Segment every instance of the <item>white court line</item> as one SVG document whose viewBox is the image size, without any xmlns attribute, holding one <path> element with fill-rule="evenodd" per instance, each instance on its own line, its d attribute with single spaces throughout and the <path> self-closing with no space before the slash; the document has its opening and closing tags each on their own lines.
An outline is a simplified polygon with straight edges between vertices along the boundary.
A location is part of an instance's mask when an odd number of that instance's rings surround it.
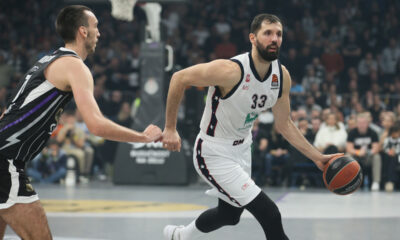
<svg viewBox="0 0 400 240">
<path fill-rule="evenodd" d="M 393 193 L 389 194 L 381 192 L 379 193 L 357 193 L 347 196 L 339 196 L 334 194 L 318 193 L 303 193 L 290 193 L 278 202 L 278 206 L 282 214 L 282 217 L 286 219 L 327 219 L 370 218 L 400 218 L 400 193 Z M 103 218 L 146 218 L 150 219 L 167 218 L 194 218 L 200 215 L 205 210 L 198 210 L 194 211 L 151 212 L 109 213 L 80 213 L 58 212 L 50 212 L 46 214 L 50 217 L 55 217 L 80 218 L 84 217 Z M 251 214 L 245 211 L 241 218 L 252 218 Z"/>
<path fill-rule="evenodd" d="M 108 240 L 106 239 L 89 238 L 78 238 L 62 237 L 53 237 L 53 240 Z M 20 240 L 22 239 L 15 235 L 5 235 L 4 238 L 4 240 Z"/>
</svg>

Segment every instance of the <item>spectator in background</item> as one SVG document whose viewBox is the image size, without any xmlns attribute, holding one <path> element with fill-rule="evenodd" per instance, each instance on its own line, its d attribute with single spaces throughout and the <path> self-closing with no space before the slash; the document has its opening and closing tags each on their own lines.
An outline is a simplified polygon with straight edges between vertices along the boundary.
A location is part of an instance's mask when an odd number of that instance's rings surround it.
<svg viewBox="0 0 400 240">
<path fill-rule="evenodd" d="M 371 30 L 368 28 L 363 31 L 362 36 L 360 41 L 360 45 L 362 49 L 362 52 L 370 52 L 374 54 L 375 54 L 379 53 L 376 51 L 378 46 L 378 40 L 376 36 L 371 35 Z"/>
<path fill-rule="evenodd" d="M 88 176 L 86 177 L 91 176 L 92 170 L 93 162 L 95 162 L 95 158 L 101 157 L 97 153 L 98 147 L 99 147 L 103 145 L 105 140 L 101 137 L 95 135 L 90 132 L 79 110 L 76 110 L 75 114 L 76 120 L 75 126 L 84 132 L 85 136 L 85 142 L 84 147 L 86 162 L 85 167 L 86 168 L 81 171 Z"/>
<path fill-rule="evenodd" d="M 204 21 L 200 20 L 197 24 L 196 28 L 192 33 L 197 42 L 199 46 L 203 46 L 205 43 L 207 39 L 210 35 L 210 32 L 208 28 L 204 25 Z"/>
<path fill-rule="evenodd" d="M 68 110 L 63 113 L 62 120 L 63 124 L 58 131 L 56 138 L 58 143 L 62 145 L 62 150 L 68 154 L 76 158 L 78 162 L 80 175 L 79 180 L 84 183 L 88 182 L 88 179 L 92 165 L 93 161 L 93 149 L 85 145 L 86 141 L 86 135 L 83 130 L 76 126 L 76 121 L 75 110 Z"/>
<path fill-rule="evenodd" d="M 372 170 L 372 180 L 371 191 L 377 191 L 380 189 L 381 173 L 382 163 L 381 158 L 379 152 L 379 142 L 377 133 L 369 127 L 369 116 L 366 112 L 358 114 L 356 119 L 357 123 L 357 127 L 349 132 L 347 140 L 346 152 L 355 158 L 360 164 L 363 170 L 364 179 L 370 178 L 369 170 Z"/>
<path fill-rule="evenodd" d="M 393 126 L 396 120 L 396 117 L 394 113 L 389 111 L 385 111 L 380 114 L 380 124 L 382 127 L 382 131 L 380 135 L 379 136 L 379 141 L 380 149 L 383 149 L 383 146 L 385 139 L 389 137 L 389 131 L 392 126 Z"/>
<path fill-rule="evenodd" d="M 15 72 L 15 70 L 11 65 L 7 64 L 6 60 L 3 54 L 0 51 L 0 87 L 6 87 L 10 84 L 11 80 L 12 77 Z"/>
<path fill-rule="evenodd" d="M 356 115 L 352 114 L 354 115 L 350 115 L 347 120 L 346 129 L 347 133 L 348 133 L 354 129 L 358 127 L 357 126 Z"/>
<path fill-rule="evenodd" d="M 312 63 L 307 65 L 307 69 L 311 68 L 314 69 L 315 77 L 316 77 L 322 80 L 326 78 L 325 77 L 326 72 L 325 68 L 321 63 L 320 58 L 316 57 L 314 57 L 312 61 Z"/>
<path fill-rule="evenodd" d="M 111 94 L 110 99 L 106 102 L 103 110 L 103 114 L 108 117 L 111 118 L 115 117 L 119 111 L 121 107 L 123 99 L 123 94 L 122 92 L 118 90 L 115 90 L 111 92 Z"/>
<path fill-rule="evenodd" d="M 374 58 L 373 54 L 371 52 L 367 52 L 364 57 L 359 63 L 358 66 L 358 72 L 361 78 L 367 78 L 369 75 L 371 71 L 378 71 L 378 63 Z"/>
<path fill-rule="evenodd" d="M 372 100 L 372 104 L 368 106 L 368 111 L 371 113 L 372 121 L 375 124 L 379 124 L 380 120 L 379 118 L 382 111 L 383 112 L 386 108 L 386 106 L 385 105 L 378 94 L 371 94 Z"/>
<path fill-rule="evenodd" d="M 302 79 L 304 68 L 301 62 L 299 56 L 298 58 L 298 53 L 296 49 L 294 48 L 290 48 L 288 52 L 288 56 L 282 60 L 282 63 L 289 69 L 291 69 L 291 75 L 295 78 Z"/>
<path fill-rule="evenodd" d="M 118 143 L 114 141 L 110 141 L 106 140 L 103 146 L 99 149 L 101 157 L 95 164 L 99 167 L 100 174 L 99 172 L 101 178 L 104 178 L 103 174 L 107 177 L 111 179 L 113 175 L 113 165 L 118 145 Z M 111 118 L 115 122 L 123 126 L 130 128 L 133 124 L 133 119 L 131 116 L 131 105 L 127 102 L 123 102 L 121 106 L 117 115 Z"/>
<path fill-rule="evenodd" d="M 274 126 L 268 138 L 268 148 L 265 161 L 265 176 L 270 179 L 274 185 L 279 186 L 286 180 L 287 175 L 287 171 L 286 166 L 289 162 L 290 158 L 289 149 L 289 144 L 284 138 L 277 130 L 274 123 Z"/>
<path fill-rule="evenodd" d="M 327 73 L 332 73 L 335 75 L 339 74 L 343 71 L 344 67 L 344 63 L 342 55 L 337 51 L 337 48 L 335 44 L 331 43 L 330 44 L 326 44 L 324 53 L 321 55 L 322 63 L 325 68 Z"/>
<path fill-rule="evenodd" d="M 385 185 L 385 191 L 392 192 L 394 188 L 394 183 L 397 178 L 395 174 L 397 167 L 399 163 L 400 155 L 400 122 L 397 123 L 390 127 L 388 132 L 388 136 L 384 139 L 383 146 L 383 176 L 386 182 Z"/>
<path fill-rule="evenodd" d="M 65 177 L 66 173 L 66 168 L 67 156 L 64 151 L 60 149 L 59 143 L 55 140 L 51 139 L 41 153 L 36 156 L 29 164 L 27 168 L 27 175 L 35 181 L 42 183 L 54 183 L 58 182 Z"/>
<path fill-rule="evenodd" d="M 306 71 L 306 75 L 303 78 L 301 83 L 303 87 L 304 91 L 308 92 L 312 92 L 311 89 L 313 84 L 315 84 L 319 87 L 323 80 L 322 78 L 316 76 L 315 71 L 313 67 L 309 67 Z"/>
<path fill-rule="evenodd" d="M 319 130 L 321 126 L 321 119 L 319 118 L 313 118 L 311 121 L 311 129 L 310 142 L 312 142 L 312 144 L 315 140 L 316 135 Z"/>
<path fill-rule="evenodd" d="M 318 170 L 310 161 L 310 160 L 295 148 L 289 144 L 289 150 L 290 160 L 287 164 L 287 174 L 289 182 L 292 187 L 298 182 L 298 174 L 295 173 L 301 173 L 301 188 L 302 188 L 309 184 L 310 180 L 312 180 L 307 177 L 312 173 L 318 172 Z M 311 143 L 313 143 L 315 138 L 315 134 L 313 130 L 309 126 L 309 121 L 305 118 L 298 118 L 298 127 L 300 131 L 307 140 Z M 319 129 L 319 122 L 314 120 L 314 127 Z M 314 180 L 316 179 L 311 179 Z"/>
<path fill-rule="evenodd" d="M 307 94 L 305 105 L 299 108 L 305 110 L 306 114 L 307 115 L 303 117 L 305 117 L 310 116 L 312 111 L 315 110 L 321 111 L 322 110 L 321 106 L 315 103 L 315 100 L 313 96 L 309 93 L 310 94 Z"/>
<path fill-rule="evenodd" d="M 228 59 L 236 55 L 237 53 L 237 48 L 235 44 L 230 41 L 230 34 L 228 33 L 224 33 L 222 36 L 222 42 L 216 45 L 215 49 L 214 50 L 215 53 L 217 58 Z"/>
<path fill-rule="evenodd" d="M 357 67 L 359 61 L 362 55 L 362 50 L 358 43 L 356 35 L 355 30 L 352 29 L 348 31 L 348 34 L 344 41 L 343 46 L 343 56 L 345 67 L 346 69 L 350 67 Z"/>
<path fill-rule="evenodd" d="M 330 154 L 336 152 L 344 152 L 346 146 L 347 134 L 343 124 L 339 124 L 339 122 L 335 113 L 329 113 L 326 120 L 324 125 L 320 128 L 315 137 L 314 146 L 321 152 L 326 154 Z"/>
<path fill-rule="evenodd" d="M 7 99 L 8 95 L 8 91 L 6 87 L 0 87 L 0 117 L 4 107 L 5 109 L 6 107 Z"/>
<path fill-rule="evenodd" d="M 305 95 L 305 91 L 302 85 L 300 85 L 297 81 L 295 77 L 292 78 L 292 83 L 290 91 L 291 95 L 291 100 L 293 105 L 296 106 L 300 105 L 301 104 L 301 100 L 304 96 Z"/>
<path fill-rule="evenodd" d="M 258 118 L 257 118 L 254 123 L 252 130 L 252 137 L 253 141 L 252 150 L 252 176 L 257 185 L 258 184 L 263 185 L 265 180 L 266 180 L 264 174 L 264 165 L 267 152 L 268 144 L 268 139 L 267 141 L 268 136 L 267 132 L 262 128 L 260 127 L 260 123 Z"/>
<path fill-rule="evenodd" d="M 225 34 L 229 34 L 231 30 L 231 26 L 227 20 L 226 21 L 226 16 L 223 14 L 219 14 L 218 17 L 217 21 L 214 25 L 214 26 L 216 30 L 217 34 L 221 36 Z"/>
<path fill-rule="evenodd" d="M 380 60 L 380 68 L 382 72 L 385 82 L 389 82 L 393 81 L 393 79 L 396 73 L 396 67 L 399 61 L 400 57 L 400 48 L 397 43 L 396 39 L 393 36 L 389 41 L 387 47 L 383 49 L 382 54 L 382 56 Z"/>
</svg>

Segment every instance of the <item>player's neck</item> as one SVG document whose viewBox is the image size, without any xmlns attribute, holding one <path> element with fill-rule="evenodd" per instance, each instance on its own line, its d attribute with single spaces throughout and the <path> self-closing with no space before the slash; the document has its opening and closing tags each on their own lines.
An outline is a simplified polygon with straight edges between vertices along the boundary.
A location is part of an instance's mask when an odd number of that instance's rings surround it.
<svg viewBox="0 0 400 240">
<path fill-rule="evenodd" d="M 86 50 L 83 48 L 78 46 L 78 44 L 74 43 L 67 43 L 69 44 L 65 44 L 65 48 L 71 49 L 72 50 L 76 52 L 79 57 L 83 60 L 85 60 L 87 56 L 88 55 Z"/>
<path fill-rule="evenodd" d="M 258 54 L 257 50 L 253 48 L 252 50 L 252 54 L 251 54 L 253 59 L 254 65 L 259 76 L 265 76 L 270 67 L 271 62 L 264 59 Z"/>
</svg>

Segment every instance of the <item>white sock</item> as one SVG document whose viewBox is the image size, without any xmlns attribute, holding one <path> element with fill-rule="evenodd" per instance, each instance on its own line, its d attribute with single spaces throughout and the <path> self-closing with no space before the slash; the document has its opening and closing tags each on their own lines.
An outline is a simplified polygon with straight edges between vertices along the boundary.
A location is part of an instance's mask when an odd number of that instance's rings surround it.
<svg viewBox="0 0 400 240">
<path fill-rule="evenodd" d="M 196 225 L 195 224 L 196 220 L 195 220 L 190 223 L 190 224 L 186 226 L 182 229 L 180 229 L 178 234 L 179 236 L 178 240 L 199 240 L 207 234 L 205 233 L 204 233 L 197 229 Z"/>
</svg>

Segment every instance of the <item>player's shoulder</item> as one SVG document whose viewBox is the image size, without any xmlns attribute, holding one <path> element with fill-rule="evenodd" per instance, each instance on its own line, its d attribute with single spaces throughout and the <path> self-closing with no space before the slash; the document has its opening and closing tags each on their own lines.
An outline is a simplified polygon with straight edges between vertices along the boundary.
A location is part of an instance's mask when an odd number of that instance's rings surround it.
<svg viewBox="0 0 400 240">
<path fill-rule="evenodd" d="M 61 71 L 75 71 L 88 70 L 88 68 L 84 62 L 81 59 L 74 56 L 62 56 L 54 61 L 51 65 L 50 67 L 53 67 L 60 70 Z"/>
<path fill-rule="evenodd" d="M 241 68 L 239 64 L 229 59 L 217 59 L 207 63 L 209 71 L 212 73 L 216 74 L 229 76 L 236 73 L 241 73 Z"/>
</svg>

